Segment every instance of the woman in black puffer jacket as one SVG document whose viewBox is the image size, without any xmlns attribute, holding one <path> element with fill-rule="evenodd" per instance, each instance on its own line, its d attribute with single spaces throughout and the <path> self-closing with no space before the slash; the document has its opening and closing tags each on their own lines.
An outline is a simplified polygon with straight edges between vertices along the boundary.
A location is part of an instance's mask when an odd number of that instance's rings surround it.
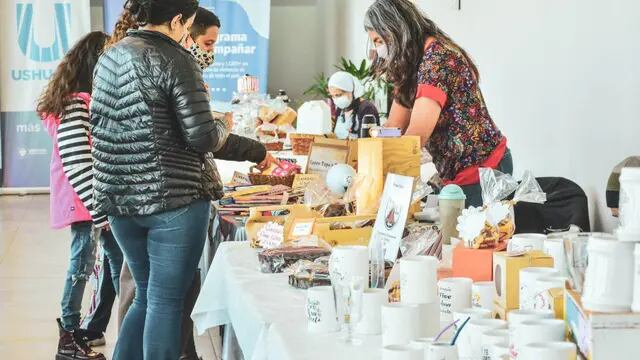
<svg viewBox="0 0 640 360">
<path fill-rule="evenodd" d="M 229 134 L 225 123 L 212 117 L 201 71 L 189 52 L 180 45 L 187 35 L 198 6 L 197 0 L 130 0 L 127 5 L 140 25 L 140 29 L 130 32 L 127 37 L 106 51 L 98 62 L 94 75 L 91 110 L 93 143 L 95 203 L 98 209 L 109 216 L 111 227 L 125 255 L 136 284 L 136 297 L 123 322 L 113 359 L 131 359 L 176 360 L 179 356 L 181 311 L 185 293 L 193 278 L 204 244 L 210 211 L 211 179 L 205 170 L 203 153 L 235 154 L 237 160 L 249 160 L 268 167 L 270 158 L 263 147 L 255 142 Z"/>
</svg>

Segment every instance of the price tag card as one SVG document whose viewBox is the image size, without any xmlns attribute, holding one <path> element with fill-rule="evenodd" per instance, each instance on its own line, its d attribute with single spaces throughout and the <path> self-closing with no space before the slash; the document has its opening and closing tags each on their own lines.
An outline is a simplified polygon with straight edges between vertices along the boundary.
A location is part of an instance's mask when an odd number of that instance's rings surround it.
<svg viewBox="0 0 640 360">
<path fill-rule="evenodd" d="M 247 174 L 244 174 L 237 171 L 235 171 L 232 177 L 232 183 L 237 184 L 251 184 L 249 177 Z"/>
<path fill-rule="evenodd" d="M 315 219 L 296 219 L 293 225 L 291 234 L 293 238 L 300 237 L 308 236 L 312 234 L 315 221 Z"/>
<path fill-rule="evenodd" d="M 265 249 L 271 249 L 281 247 L 284 241 L 284 226 L 274 222 L 269 222 L 258 231 L 257 236 L 258 243 Z"/>
</svg>

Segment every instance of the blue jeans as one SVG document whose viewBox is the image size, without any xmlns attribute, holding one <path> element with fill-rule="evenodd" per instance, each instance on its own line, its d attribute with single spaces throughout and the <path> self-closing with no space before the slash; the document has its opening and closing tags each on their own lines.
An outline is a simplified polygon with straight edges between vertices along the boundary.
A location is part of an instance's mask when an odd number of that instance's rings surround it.
<svg viewBox="0 0 640 360">
<path fill-rule="evenodd" d="M 113 356 L 113 360 L 175 360 L 179 358 L 181 350 L 180 340 L 183 304 L 186 293 L 193 280 L 206 238 L 211 203 L 207 200 L 198 200 L 185 207 L 148 216 L 110 217 L 111 228 L 124 253 L 136 286 L 135 298 L 124 319 Z"/>
</svg>

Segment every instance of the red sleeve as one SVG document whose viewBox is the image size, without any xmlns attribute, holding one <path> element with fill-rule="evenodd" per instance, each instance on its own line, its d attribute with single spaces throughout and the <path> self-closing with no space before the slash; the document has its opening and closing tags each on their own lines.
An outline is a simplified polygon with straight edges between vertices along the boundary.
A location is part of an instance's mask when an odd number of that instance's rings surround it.
<svg viewBox="0 0 640 360">
<path fill-rule="evenodd" d="M 428 98 L 433 100 L 437 102 L 441 108 L 444 108 L 447 98 L 447 94 L 443 90 L 438 87 L 432 85 L 426 84 L 418 84 L 416 96 L 416 99 L 421 98 Z"/>
</svg>

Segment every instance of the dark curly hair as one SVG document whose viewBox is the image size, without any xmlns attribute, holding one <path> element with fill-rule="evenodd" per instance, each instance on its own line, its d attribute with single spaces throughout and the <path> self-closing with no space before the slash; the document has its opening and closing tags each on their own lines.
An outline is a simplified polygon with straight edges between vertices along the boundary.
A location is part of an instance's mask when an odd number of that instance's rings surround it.
<svg viewBox="0 0 640 360">
<path fill-rule="evenodd" d="M 69 50 L 56 69 L 38 100 L 36 110 L 39 116 L 43 118 L 48 115 L 60 116 L 63 112 L 65 106 L 65 102 L 70 95 L 76 92 L 91 92 L 92 85 L 93 71 L 107 39 L 108 35 L 103 32 L 96 31 L 88 34 L 81 39 Z"/>
<path fill-rule="evenodd" d="M 125 8 L 129 10 L 139 26 L 144 26 L 148 24 L 155 25 L 161 25 L 168 22 L 177 15 L 181 14 L 183 22 L 194 15 L 198 9 L 199 4 L 199 0 L 128 0 L 125 4 Z"/>
<path fill-rule="evenodd" d="M 111 36 L 105 45 L 105 49 L 106 49 L 114 45 L 121 40 L 127 35 L 127 31 L 131 29 L 137 29 L 138 27 L 137 23 L 133 15 L 129 9 L 126 6 L 118 19 L 115 25 L 114 30 Z"/>
<path fill-rule="evenodd" d="M 393 84 L 397 92 L 395 98 L 401 105 L 411 108 L 415 100 L 415 95 L 417 87 L 417 71 L 424 55 L 425 40 L 429 37 L 433 37 L 459 50 L 467 60 L 475 76 L 479 80 L 478 70 L 469 55 L 458 45 L 431 20 L 417 8 L 415 4 L 408 0 L 377 0 L 369 8 L 365 14 L 365 31 L 374 31 L 380 35 L 387 45 L 389 54 L 388 59 L 375 58 L 372 67 L 372 76 L 377 77 L 386 76 L 386 80 Z"/>
</svg>

